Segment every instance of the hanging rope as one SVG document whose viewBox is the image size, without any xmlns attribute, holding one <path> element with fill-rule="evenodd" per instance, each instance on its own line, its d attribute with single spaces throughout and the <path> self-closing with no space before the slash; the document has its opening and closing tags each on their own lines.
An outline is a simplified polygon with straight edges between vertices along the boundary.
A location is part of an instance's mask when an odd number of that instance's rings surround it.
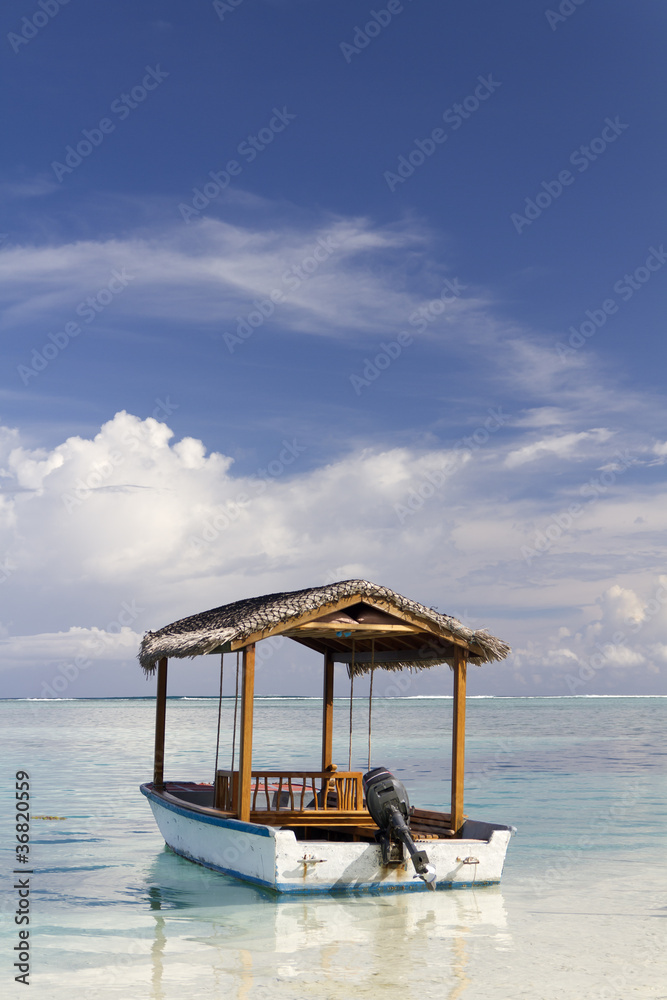
<svg viewBox="0 0 667 1000">
<path fill-rule="evenodd" d="M 234 772 L 235 754 L 235 748 L 237 728 L 238 694 L 239 696 L 239 651 L 237 651 L 236 660 L 236 673 L 235 696 L 233 727 L 232 758 L 231 756 L 231 771 Z"/>
<path fill-rule="evenodd" d="M 215 765 L 213 785 L 215 790 L 217 779 L 220 737 L 221 721 L 221 714 L 223 683 L 224 661 L 224 654 L 221 654 L 220 673 L 219 704 L 218 708 L 217 731 L 216 746 Z"/>
<path fill-rule="evenodd" d="M 353 715 L 353 699 L 354 677 L 355 653 L 355 641 L 353 638 L 352 645 L 351 674 L 350 677 L 350 699 L 349 722 L 349 750 L 348 771 L 351 771 L 352 749 Z"/>
<path fill-rule="evenodd" d="M 369 700 L 368 729 L 368 770 L 371 770 L 371 745 L 372 723 L 372 708 L 373 686 L 373 681 L 375 665 L 375 661 L 374 657 L 375 653 L 375 640 L 371 639 L 371 670 L 370 677 Z"/>
</svg>

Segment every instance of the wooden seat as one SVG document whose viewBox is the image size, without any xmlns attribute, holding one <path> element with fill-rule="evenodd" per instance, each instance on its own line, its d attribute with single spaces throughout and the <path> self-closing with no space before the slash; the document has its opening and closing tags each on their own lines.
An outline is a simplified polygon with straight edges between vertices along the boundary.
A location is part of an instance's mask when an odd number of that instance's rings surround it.
<svg viewBox="0 0 667 1000">
<path fill-rule="evenodd" d="M 422 837 L 426 839 L 441 838 L 455 837 L 455 832 L 452 828 L 451 819 L 451 814 L 434 810 L 428 810 L 412 807 L 410 817 L 410 828 L 416 840 Z"/>
</svg>

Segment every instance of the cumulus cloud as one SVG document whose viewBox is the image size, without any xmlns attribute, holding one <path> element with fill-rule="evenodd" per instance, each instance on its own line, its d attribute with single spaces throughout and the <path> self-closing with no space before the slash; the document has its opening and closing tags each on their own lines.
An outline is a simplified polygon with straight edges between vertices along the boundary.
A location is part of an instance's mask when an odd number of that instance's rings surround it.
<svg viewBox="0 0 667 1000">
<path fill-rule="evenodd" d="M 519 663 L 552 668 L 552 677 L 561 687 L 561 693 L 580 694 L 618 690 L 619 686 L 628 691 L 642 689 L 648 681 L 654 685 L 657 677 L 662 675 L 667 647 L 662 639 L 667 635 L 667 576 L 657 576 L 640 592 L 617 585 L 610 586 L 596 601 L 595 618 L 583 630 L 569 637 L 561 628 L 556 635 L 546 637 L 541 645 L 529 644 L 516 652 Z"/>
<path fill-rule="evenodd" d="M 13 582 L 5 612 L 10 615 L 14 631 L 26 629 L 35 614 L 26 595 L 38 593 L 49 632 L 61 624 L 104 627 L 104 620 L 123 601 L 135 601 L 148 610 L 141 626 L 164 624 L 163 620 L 275 586 L 303 586 L 305 580 L 316 584 L 349 553 L 348 563 L 373 576 L 386 561 L 385 542 L 400 533 L 394 505 L 405 499 L 413 485 L 419 486 L 433 467 L 448 468 L 442 484 L 462 466 L 465 457 L 440 451 L 418 456 L 406 449 L 360 450 L 306 473 L 299 464 L 306 449 L 297 439 L 278 440 L 263 475 L 233 475 L 231 457 L 205 450 L 203 443 L 188 437 L 174 443 L 171 429 L 151 417 L 144 421 L 122 411 L 91 440 L 73 436 L 51 450 L 12 447 L 5 461 L 5 479 L 15 483 L 18 489 L 3 498 L 1 526 L 8 579 Z"/>
<path fill-rule="evenodd" d="M 615 585 L 606 591 L 600 603 L 603 609 L 603 613 L 600 624 L 611 628 L 623 625 L 630 625 L 637 626 L 644 622 L 646 615 L 642 599 L 632 590 Z"/>
<path fill-rule="evenodd" d="M 637 538 L 650 539 L 664 524 L 667 506 L 661 493 L 638 497 L 629 481 L 619 482 L 613 499 L 600 497 L 562 535 L 556 548 L 528 565 L 521 555 L 521 543 L 548 501 L 533 495 L 497 504 L 498 489 L 516 489 L 519 475 L 525 488 L 544 473 L 530 461 L 509 469 L 505 459 L 514 446 L 500 432 L 485 444 L 453 449 L 356 448 L 318 466 L 298 438 L 276 439 L 272 457 L 257 474 L 236 473 L 232 459 L 189 436 L 177 441 L 167 424 L 121 411 L 91 438 L 71 437 L 50 449 L 27 447 L 11 429 L 0 434 L 0 482 L 0 584 L 3 593 L 2 662 L 6 668 L 84 659 L 118 661 L 133 657 L 142 631 L 195 612 L 246 596 L 358 576 L 375 580 L 491 631 L 517 646 L 508 674 L 495 666 L 489 683 L 539 684 L 553 693 L 566 693 L 567 678 L 586 677 L 584 690 L 634 685 L 664 669 L 667 622 L 661 596 L 667 583 L 637 558 Z M 614 536 L 616 553 L 611 561 L 608 538 Z M 568 459 L 565 453 L 551 456 L 560 464 Z M 628 641 L 613 640 L 621 629 Z"/>
</svg>

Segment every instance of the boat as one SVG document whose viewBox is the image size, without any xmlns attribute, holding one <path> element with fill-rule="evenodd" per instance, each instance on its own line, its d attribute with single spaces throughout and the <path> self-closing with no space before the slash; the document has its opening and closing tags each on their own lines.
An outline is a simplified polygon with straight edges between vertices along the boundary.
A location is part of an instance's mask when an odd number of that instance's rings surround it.
<svg viewBox="0 0 667 1000">
<path fill-rule="evenodd" d="M 467 665 L 503 660 L 511 647 L 485 630 L 471 630 L 456 619 L 367 580 L 348 580 L 317 587 L 244 599 L 185 618 L 144 636 L 138 660 L 148 674 L 157 674 L 154 779 L 140 786 L 167 846 L 178 855 L 211 869 L 279 893 L 424 891 L 499 883 L 513 827 L 468 817 L 464 812 L 464 751 Z M 453 716 L 451 754 L 451 786 L 447 811 L 411 806 L 405 786 L 383 766 L 371 767 L 370 750 L 367 771 L 352 770 L 351 750 L 346 770 L 333 762 L 334 665 L 346 666 L 351 706 L 355 678 L 370 673 L 369 721 L 371 716 L 374 671 L 420 670 L 447 663 L 453 672 Z M 258 643 L 286 636 L 323 657 L 322 741 L 320 766 L 312 770 L 252 767 L 255 660 Z M 229 769 L 219 767 L 220 715 L 219 709 L 214 779 L 207 783 L 186 779 L 164 780 L 164 763 L 168 660 L 217 654 L 221 657 L 220 705 L 224 656 L 237 653 L 236 693 L 232 759 Z M 240 752 L 235 763 L 237 714 Z"/>
</svg>

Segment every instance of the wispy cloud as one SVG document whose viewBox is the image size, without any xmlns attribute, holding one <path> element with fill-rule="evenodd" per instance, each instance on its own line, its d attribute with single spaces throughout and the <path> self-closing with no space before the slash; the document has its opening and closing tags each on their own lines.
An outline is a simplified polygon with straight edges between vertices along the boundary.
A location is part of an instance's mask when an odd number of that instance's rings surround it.
<svg viewBox="0 0 667 1000">
<path fill-rule="evenodd" d="M 36 198 L 48 195 L 58 190 L 58 185 L 51 176 L 44 175 L 33 175 L 35 176 L 11 180 L 0 180 L 0 200 L 6 199 L 19 200 Z"/>
<path fill-rule="evenodd" d="M 424 234 L 407 226 L 378 228 L 365 219 L 331 218 L 310 225 L 260 229 L 208 218 L 189 228 L 175 226 L 147 236 L 139 235 L 101 241 L 82 240 L 61 244 L 8 247 L 0 256 L 0 273 L 4 286 L 3 302 L 7 324 L 24 324 L 52 317 L 55 310 L 73 306 L 107 279 L 113 269 L 124 268 L 133 275 L 133 287 L 119 307 L 127 314 L 171 320 L 186 319 L 192 323 L 231 322 L 257 299 L 264 299 L 276 288 L 282 293 L 281 321 L 296 332 L 342 338 L 353 332 L 382 332 L 408 317 L 424 297 L 406 279 L 402 258 L 408 252 L 423 252 Z M 472 306 L 463 299 L 451 307 L 459 313 Z"/>
<path fill-rule="evenodd" d="M 596 428 L 589 431 L 559 435 L 555 435 L 540 439 L 510 452 L 505 459 L 505 464 L 510 468 L 515 468 L 526 463 L 536 461 L 551 455 L 562 458 L 570 458 L 580 450 L 580 446 L 585 443 L 594 445 L 608 440 L 613 435 L 610 430 L 602 428 Z"/>
</svg>

